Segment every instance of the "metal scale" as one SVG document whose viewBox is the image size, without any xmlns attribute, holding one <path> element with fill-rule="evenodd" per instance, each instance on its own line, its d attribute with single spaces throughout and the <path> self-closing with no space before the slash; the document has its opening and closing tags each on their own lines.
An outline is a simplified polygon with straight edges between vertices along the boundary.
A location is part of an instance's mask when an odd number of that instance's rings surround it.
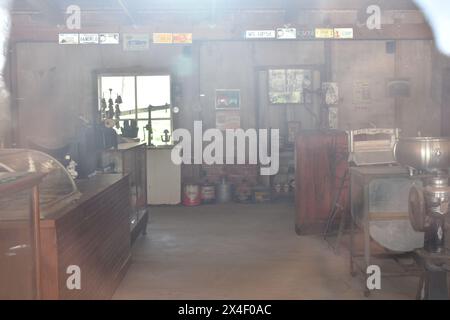
<svg viewBox="0 0 450 320">
<path fill-rule="evenodd" d="M 398 263 L 400 271 L 392 271 L 382 270 L 382 277 L 419 276 L 419 270 L 413 259 L 413 251 L 424 246 L 424 233 L 414 229 L 410 221 L 408 205 L 409 191 L 414 185 L 422 186 L 421 178 L 411 178 L 408 169 L 399 165 L 394 157 L 394 151 L 399 135 L 399 129 L 384 129 L 372 128 L 351 131 L 349 132 L 350 170 L 350 199 L 352 220 L 350 234 L 350 259 L 351 273 L 354 277 L 358 271 L 367 277 L 367 267 L 373 264 L 378 264 L 377 259 L 388 259 L 396 261 L 412 261 L 408 264 Z M 362 252 L 356 248 L 355 241 L 356 227 L 363 231 Z M 363 292 L 367 297 L 371 292 L 367 289 Z"/>
<path fill-rule="evenodd" d="M 400 138 L 394 149 L 395 157 L 399 163 L 409 168 L 409 172 L 412 178 L 419 178 L 423 185 L 413 185 L 410 190 L 408 199 L 410 220 L 414 230 L 425 233 L 424 246 L 415 251 L 423 271 L 421 276 L 417 299 L 449 299 L 447 274 L 450 269 L 450 253 L 446 241 L 446 232 L 448 228 L 449 199 L 450 195 L 449 178 L 448 170 L 450 166 L 450 138 L 415 137 L 411 138 Z"/>
</svg>

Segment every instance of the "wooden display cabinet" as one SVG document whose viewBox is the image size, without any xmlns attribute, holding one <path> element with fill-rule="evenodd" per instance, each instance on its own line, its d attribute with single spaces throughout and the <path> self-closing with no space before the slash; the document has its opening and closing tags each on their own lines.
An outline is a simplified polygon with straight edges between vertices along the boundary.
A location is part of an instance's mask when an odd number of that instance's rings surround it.
<svg viewBox="0 0 450 320">
<path fill-rule="evenodd" d="M 348 169 L 348 145 L 346 132 L 335 130 L 312 130 L 308 131 L 301 131 L 296 140 L 296 186 L 295 190 L 296 210 L 295 229 L 298 235 L 317 234 L 322 234 L 325 230 L 326 225 L 332 209 L 334 197 L 338 194 L 342 179 L 346 177 L 346 172 Z M 339 202 L 344 212 L 348 209 L 349 182 L 345 182 L 340 193 Z"/>
<path fill-rule="evenodd" d="M 123 143 L 118 145 L 118 149 L 110 149 L 102 151 L 101 162 L 103 168 L 108 167 L 112 173 L 120 173 L 124 175 L 128 174 L 130 183 L 131 203 L 132 211 L 130 217 L 131 242 L 134 242 L 141 232 L 146 235 L 146 228 L 148 221 L 147 190 L 147 174 L 146 170 L 147 166 L 146 156 L 147 148 L 145 143 Z"/>
</svg>

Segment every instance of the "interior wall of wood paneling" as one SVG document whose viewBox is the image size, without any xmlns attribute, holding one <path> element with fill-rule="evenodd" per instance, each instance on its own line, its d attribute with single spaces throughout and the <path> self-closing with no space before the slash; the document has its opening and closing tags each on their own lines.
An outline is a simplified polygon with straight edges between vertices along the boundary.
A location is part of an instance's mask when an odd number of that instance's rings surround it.
<svg viewBox="0 0 450 320">
<path fill-rule="evenodd" d="M 276 67 L 280 68 L 305 65 L 321 68 L 331 67 L 331 80 L 338 83 L 340 92 L 339 113 L 339 126 L 343 129 L 353 129 L 375 125 L 379 127 L 391 127 L 395 125 L 395 108 L 401 108 L 401 117 L 398 124 L 408 136 L 420 131 L 424 134 L 436 134 L 440 127 L 439 108 L 432 103 L 432 82 L 440 68 L 432 65 L 433 44 L 429 41 L 397 41 L 396 54 L 386 54 L 386 41 L 332 41 L 331 46 L 331 60 L 326 60 L 323 41 L 285 42 L 278 41 L 260 42 L 230 41 L 200 42 L 194 44 L 189 57 L 185 55 L 181 46 L 152 45 L 150 50 L 141 52 L 126 52 L 119 46 L 63 46 L 52 43 L 17 43 L 17 102 L 20 138 L 23 144 L 30 136 L 62 144 L 73 137 L 79 124 L 78 117 L 81 115 L 91 120 L 97 103 L 96 81 L 95 70 L 129 71 L 138 70 L 166 70 L 173 73 L 174 79 L 181 87 L 180 112 L 175 118 L 175 126 L 191 129 L 194 120 L 203 120 L 205 128 L 215 126 L 215 114 L 214 97 L 216 89 L 240 89 L 242 102 L 241 115 L 242 128 L 256 127 L 256 109 L 262 105 L 261 99 L 268 93 L 262 91 L 257 99 L 258 71 Z M 387 92 L 387 82 L 394 78 L 410 79 L 411 95 L 407 98 L 390 98 Z M 354 92 L 355 84 L 359 81 L 367 82 L 370 87 L 370 103 L 355 102 Z M 281 113 L 283 108 L 270 107 L 260 109 L 267 112 Z M 299 111 L 299 116 L 310 122 L 304 114 Z"/>
<path fill-rule="evenodd" d="M 411 87 L 409 97 L 399 98 L 397 107 L 401 116 L 400 125 L 405 136 L 413 136 L 419 133 L 423 136 L 435 136 L 440 134 L 440 108 L 432 103 L 432 55 L 433 45 L 431 41 L 397 41 L 397 77 L 408 79 Z"/>
<path fill-rule="evenodd" d="M 115 72 L 158 72 L 162 71 L 175 73 L 173 81 L 183 83 L 183 96 L 180 116 L 176 119 L 182 127 L 182 120 L 189 120 L 190 112 L 184 107 L 192 102 L 193 83 L 195 68 L 188 69 L 191 75 L 183 73 L 177 74 L 176 68 L 184 58 L 182 47 L 152 47 L 149 51 L 141 52 L 124 52 L 121 46 L 62 46 L 52 43 L 17 43 L 17 65 L 18 83 L 17 87 L 19 120 L 20 144 L 24 145 L 30 137 L 51 141 L 55 144 L 62 144 L 73 137 L 80 123 L 78 119 L 80 115 L 92 121 L 97 105 L 96 72 L 106 71 Z"/>
<path fill-rule="evenodd" d="M 348 41 L 340 42 L 335 41 L 332 45 L 332 81 L 339 83 L 339 92 L 340 100 L 338 105 L 339 125 L 341 129 L 355 129 L 375 126 L 380 127 L 394 127 L 394 118 L 393 99 L 386 97 L 386 80 L 394 76 L 394 69 L 395 57 L 385 53 L 385 41 L 366 41 L 350 42 Z M 355 89 L 359 87 L 359 83 L 368 83 L 371 97 L 366 101 L 361 101 L 355 93 Z"/>
<path fill-rule="evenodd" d="M 450 136 L 450 95 L 449 97 L 450 89 L 450 57 L 444 56 L 435 49 L 433 48 L 431 56 L 432 62 L 431 87 L 431 103 L 434 108 L 440 110 L 441 135 L 446 136 Z"/>
</svg>

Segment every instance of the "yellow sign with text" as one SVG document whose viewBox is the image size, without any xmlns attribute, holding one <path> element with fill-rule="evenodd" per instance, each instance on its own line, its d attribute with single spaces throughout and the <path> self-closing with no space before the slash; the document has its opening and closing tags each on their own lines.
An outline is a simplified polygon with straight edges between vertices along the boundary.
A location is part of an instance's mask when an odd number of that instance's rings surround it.
<svg viewBox="0 0 450 320">
<path fill-rule="evenodd" d="M 326 28 L 316 28 L 315 31 L 315 38 L 326 39 L 330 39 L 334 38 L 334 29 Z"/>
<path fill-rule="evenodd" d="M 169 44 L 173 43 L 173 38 L 172 33 L 153 33 L 153 43 L 162 44 Z"/>
</svg>

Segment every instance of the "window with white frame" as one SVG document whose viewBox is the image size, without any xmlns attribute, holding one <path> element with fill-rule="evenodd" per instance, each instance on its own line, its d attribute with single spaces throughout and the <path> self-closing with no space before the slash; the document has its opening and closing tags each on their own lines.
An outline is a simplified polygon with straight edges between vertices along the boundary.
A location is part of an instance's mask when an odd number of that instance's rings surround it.
<svg viewBox="0 0 450 320">
<path fill-rule="evenodd" d="M 171 96 L 171 79 L 170 75 L 102 75 L 98 77 L 99 85 L 99 109 L 103 120 L 110 118 L 115 121 L 115 129 L 118 134 L 123 134 L 127 127 L 135 124 L 137 128 L 136 136 L 143 142 L 149 142 L 149 132 L 152 134 L 151 141 L 153 145 L 158 146 L 168 144 L 167 137 L 171 137 L 172 129 Z M 115 108 L 119 101 L 119 115 Z M 108 104 L 111 103 L 115 106 L 110 109 Z M 149 119 L 151 114 L 151 128 L 149 125 Z M 108 114 L 111 109 L 114 114 Z M 151 113 L 149 111 L 149 106 L 151 106 Z"/>
</svg>

